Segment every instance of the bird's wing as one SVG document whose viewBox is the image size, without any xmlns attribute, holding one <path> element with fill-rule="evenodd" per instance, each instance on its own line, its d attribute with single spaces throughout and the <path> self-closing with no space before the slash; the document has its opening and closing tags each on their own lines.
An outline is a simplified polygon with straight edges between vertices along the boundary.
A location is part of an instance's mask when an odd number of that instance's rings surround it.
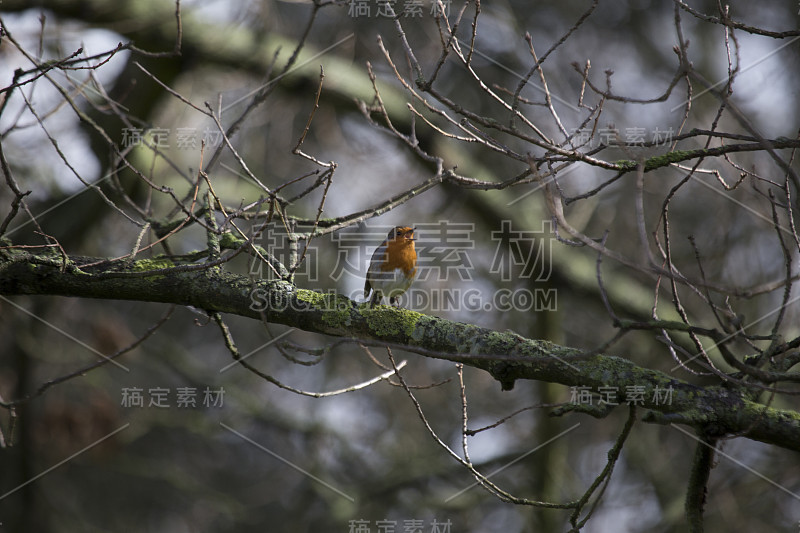
<svg viewBox="0 0 800 533">
<path fill-rule="evenodd" d="M 380 271 L 380 265 L 385 259 L 387 247 L 387 241 L 385 241 L 373 252 L 366 276 L 364 291 L 364 295 L 366 299 L 369 295 L 370 291 L 372 290 L 371 281 L 376 278 Z"/>
</svg>

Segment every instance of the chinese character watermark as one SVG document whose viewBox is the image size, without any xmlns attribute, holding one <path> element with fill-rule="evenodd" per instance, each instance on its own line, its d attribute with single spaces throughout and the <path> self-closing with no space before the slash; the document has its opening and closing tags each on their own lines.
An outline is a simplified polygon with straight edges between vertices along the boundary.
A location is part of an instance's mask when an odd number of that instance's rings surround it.
<svg viewBox="0 0 800 533">
<path fill-rule="evenodd" d="M 180 150 L 198 150 L 201 142 L 207 147 L 216 148 L 223 142 L 223 133 L 208 127 L 199 135 L 197 128 L 179 127 L 174 129 L 166 128 L 125 128 L 121 129 L 122 136 L 120 144 L 122 148 L 130 148 L 147 144 L 158 150 L 168 150 L 174 147 Z"/>
<path fill-rule="evenodd" d="M 498 229 L 478 235 L 475 224 L 440 220 L 435 222 L 422 222 L 414 226 L 416 258 L 414 285 L 397 298 L 400 306 L 430 312 L 540 312 L 557 310 L 557 289 L 546 285 L 538 287 L 537 282 L 546 282 L 552 275 L 552 245 L 554 241 L 552 222 L 543 220 L 537 229 L 515 227 L 510 220 L 502 220 Z M 250 275 L 268 279 L 275 279 L 274 263 L 278 262 L 309 282 L 316 282 L 326 273 L 335 285 L 350 287 L 344 296 L 355 301 L 363 300 L 364 277 L 372 260 L 384 261 L 385 241 L 394 226 L 374 226 L 360 225 L 311 240 L 307 247 L 302 235 L 282 224 L 272 223 L 265 226 L 256 219 L 251 230 L 259 233 L 252 239 L 263 257 L 254 258 L 250 267 Z M 484 261 L 491 257 L 491 263 L 484 267 L 497 283 L 518 282 L 518 286 L 489 288 L 469 283 L 475 279 L 476 264 L 473 259 L 479 240 L 489 237 L 494 249 L 492 256 L 478 255 Z M 264 289 L 256 288 L 251 293 L 251 309 L 258 311 L 285 311 L 292 305 L 292 310 L 301 311 L 309 307 L 306 302 L 293 299 L 271 299 Z M 332 256 L 322 253 L 323 246 L 335 246 L 335 259 L 319 265 L 318 258 Z M 332 296 L 318 299 L 331 306 L 341 303 L 334 288 Z"/>
<path fill-rule="evenodd" d="M 451 528 L 452 524 L 451 520 L 441 521 L 435 518 L 426 523 L 423 519 L 406 519 L 401 521 L 384 519 L 374 521 L 375 529 L 372 529 L 372 522 L 364 519 L 355 519 L 348 522 L 348 533 L 452 533 Z"/>
<path fill-rule="evenodd" d="M 348 16 L 355 18 L 393 18 L 399 16 L 405 18 L 420 18 L 424 16 L 424 4 L 423 0 L 406 0 L 401 4 L 396 0 L 349 0 L 348 7 Z M 448 17 L 452 0 L 432 0 L 429 12 L 431 16 L 441 16 Z"/>
<path fill-rule="evenodd" d="M 672 143 L 675 133 L 673 128 L 663 129 L 656 127 L 649 131 L 643 127 L 628 127 L 621 130 L 614 126 L 598 127 L 594 135 L 590 130 L 573 128 L 569 133 L 574 146 L 597 148 L 603 146 L 662 146 Z"/>
<path fill-rule="evenodd" d="M 594 405 L 595 395 L 591 386 L 572 386 L 570 389 L 570 403 L 575 404 Z M 616 386 L 599 386 L 596 391 L 597 397 L 597 405 L 601 406 L 603 405 L 614 406 L 619 405 L 619 396 L 620 388 Z M 644 385 L 629 385 L 625 387 L 624 397 L 626 405 L 640 406 L 645 404 L 646 398 L 645 394 L 647 389 Z M 651 402 L 656 405 L 672 405 L 673 387 L 661 388 L 657 386 L 653 390 L 653 395 L 651 398 Z"/>
<path fill-rule="evenodd" d="M 144 388 L 138 387 L 127 387 L 121 389 L 121 406 L 128 408 L 146 408 L 163 409 L 173 407 L 173 390 L 166 387 L 154 387 L 147 389 L 146 394 Z M 197 408 L 198 389 L 194 387 L 175 387 L 174 407 L 181 409 L 192 409 Z M 224 404 L 224 388 L 213 389 L 207 386 L 203 391 L 201 407 L 210 407 L 221 408 Z M 147 396 L 147 402 L 144 401 Z"/>
</svg>

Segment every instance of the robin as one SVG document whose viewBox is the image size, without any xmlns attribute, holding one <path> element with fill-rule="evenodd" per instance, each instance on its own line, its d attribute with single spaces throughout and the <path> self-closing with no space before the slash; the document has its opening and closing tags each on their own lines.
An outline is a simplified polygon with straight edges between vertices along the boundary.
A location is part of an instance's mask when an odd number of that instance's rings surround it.
<svg viewBox="0 0 800 533">
<path fill-rule="evenodd" d="M 417 255 L 415 249 L 414 229 L 410 227 L 398 226 L 389 231 L 387 238 L 373 253 L 367 273 L 364 289 L 364 295 L 366 299 L 373 292 L 370 302 L 370 308 L 382 302 L 383 296 L 388 296 L 391 305 L 395 305 L 399 296 L 406 292 L 412 284 L 416 274 Z"/>
</svg>

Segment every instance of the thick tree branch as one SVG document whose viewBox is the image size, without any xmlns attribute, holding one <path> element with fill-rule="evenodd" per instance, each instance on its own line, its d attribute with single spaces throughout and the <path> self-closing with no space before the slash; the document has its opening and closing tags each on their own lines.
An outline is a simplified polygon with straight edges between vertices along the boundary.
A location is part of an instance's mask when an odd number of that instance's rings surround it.
<svg viewBox="0 0 800 533">
<path fill-rule="evenodd" d="M 33 255 L 10 248 L 0 250 L 0 295 L 50 295 L 159 302 L 189 305 L 212 312 L 230 313 L 269 321 L 334 336 L 366 339 L 397 346 L 427 356 L 459 362 L 489 372 L 508 391 L 518 379 L 538 380 L 570 386 L 614 387 L 618 394 L 609 402 L 624 403 L 629 386 L 644 390 L 644 396 L 638 395 L 637 405 L 651 411 L 642 418 L 646 422 L 683 424 L 716 436 L 735 434 L 800 452 L 800 413 L 772 408 L 751 401 L 732 389 L 713 386 L 699 387 L 655 370 L 639 367 L 628 359 L 602 355 L 585 356 L 580 350 L 463 323 L 455 322 L 402 309 L 385 308 L 370 309 L 341 295 L 321 293 L 298 288 L 285 281 L 252 280 L 247 277 L 218 270 L 185 270 L 168 259 L 142 260 L 128 264 L 100 262 L 95 258 L 72 257 L 66 262 L 54 255 Z M 659 401 L 657 391 L 671 390 L 671 401 Z"/>
<path fill-rule="evenodd" d="M 707 493 L 707 486 L 711 470 L 714 465 L 714 455 L 717 439 L 704 439 L 697 444 L 687 491 L 685 505 L 686 515 L 688 520 L 691 533 L 702 533 L 704 529 L 703 516 Z"/>
</svg>

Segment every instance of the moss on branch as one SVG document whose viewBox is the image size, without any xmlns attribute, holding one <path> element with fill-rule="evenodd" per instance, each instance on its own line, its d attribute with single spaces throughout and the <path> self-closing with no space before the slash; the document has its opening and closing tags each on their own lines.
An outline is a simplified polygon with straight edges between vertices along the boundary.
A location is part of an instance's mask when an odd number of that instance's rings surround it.
<svg viewBox="0 0 800 533">
<path fill-rule="evenodd" d="M 342 295 L 301 289 L 285 281 L 256 280 L 216 269 L 203 269 L 195 265 L 175 265 L 167 259 L 139 260 L 128 264 L 81 257 L 61 258 L 53 254 L 33 255 L 7 248 L 0 256 L 0 295 L 55 295 L 75 297 L 132 300 L 190 305 L 203 310 L 235 314 L 335 336 L 357 338 L 398 345 L 426 356 L 460 362 L 488 372 L 508 391 L 516 380 L 537 380 L 569 386 L 587 386 L 596 392 L 602 387 L 612 387 L 616 392 L 607 400 L 621 404 L 631 401 L 649 411 L 642 420 L 654 423 L 680 423 L 717 435 L 736 434 L 800 452 L 800 412 L 768 407 L 749 400 L 734 389 L 718 386 L 697 386 L 662 372 L 638 366 L 628 359 L 600 354 L 588 356 L 578 350 L 544 341 L 524 338 L 512 332 L 502 332 L 422 314 L 413 311 L 382 306 L 371 309 Z M 668 402 L 657 394 L 670 394 Z"/>
</svg>

